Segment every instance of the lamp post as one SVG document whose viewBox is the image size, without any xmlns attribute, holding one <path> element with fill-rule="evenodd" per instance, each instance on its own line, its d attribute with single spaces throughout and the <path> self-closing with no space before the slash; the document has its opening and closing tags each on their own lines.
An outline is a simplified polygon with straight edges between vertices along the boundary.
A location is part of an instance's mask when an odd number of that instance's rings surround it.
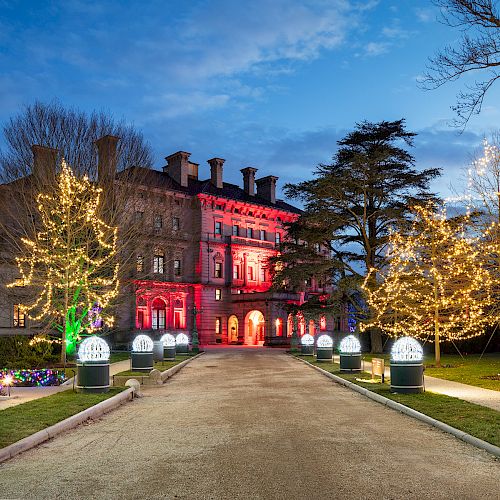
<svg viewBox="0 0 500 500">
<path fill-rule="evenodd" d="M 296 352 L 298 351 L 298 347 L 299 341 L 297 329 L 298 329 L 298 323 L 296 319 L 296 315 L 292 315 L 292 326 L 291 347 L 291 352 Z"/>
<path fill-rule="evenodd" d="M 201 314 L 203 311 L 199 309 L 194 305 L 192 310 L 193 316 L 192 340 L 192 352 L 194 353 L 198 353 L 199 351 L 199 340 L 197 326 L 197 315 Z"/>
</svg>

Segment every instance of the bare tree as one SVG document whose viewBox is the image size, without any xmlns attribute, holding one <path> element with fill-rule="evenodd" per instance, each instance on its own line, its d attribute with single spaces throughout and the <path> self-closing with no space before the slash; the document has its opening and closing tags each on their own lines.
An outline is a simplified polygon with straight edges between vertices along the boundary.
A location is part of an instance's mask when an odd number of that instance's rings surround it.
<svg viewBox="0 0 500 500">
<path fill-rule="evenodd" d="M 470 73 L 479 73 L 483 77 L 457 94 L 457 102 L 452 108 L 457 114 L 455 121 L 456 126 L 465 127 L 472 114 L 479 114 L 486 94 L 490 88 L 500 76 L 500 13 L 493 0 L 433 0 L 435 5 L 441 8 L 442 23 L 459 30 L 462 34 L 457 46 L 447 46 L 430 59 L 430 63 L 421 86 L 426 89 L 434 89 Z"/>
</svg>

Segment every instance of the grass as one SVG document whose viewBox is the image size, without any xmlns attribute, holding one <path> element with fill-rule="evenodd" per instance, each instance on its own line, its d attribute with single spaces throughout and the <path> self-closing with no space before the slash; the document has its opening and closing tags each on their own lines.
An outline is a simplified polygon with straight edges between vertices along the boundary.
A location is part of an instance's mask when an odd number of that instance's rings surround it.
<svg viewBox="0 0 500 500">
<path fill-rule="evenodd" d="M 113 387 L 108 393 L 94 394 L 77 393 L 70 390 L 65 391 L 24 403 L 1 411 L 0 416 L 0 449 L 65 419 L 115 395 L 124 390 L 124 387 Z"/>
<path fill-rule="evenodd" d="M 375 383 L 363 383 L 356 379 L 369 379 L 370 375 L 366 374 L 347 374 L 339 372 L 340 366 L 336 363 L 318 363 L 311 357 L 298 356 L 312 364 L 376 393 L 405 405 L 429 416 L 495 445 L 500 447 L 500 412 L 449 396 L 428 392 L 417 394 L 395 394 L 391 393 L 389 384 Z"/>
<path fill-rule="evenodd" d="M 175 361 L 162 361 L 154 362 L 154 368 L 162 372 L 180 363 L 185 360 L 193 356 L 191 355 L 177 355 Z M 116 376 L 147 376 L 150 372 L 143 372 L 128 370 L 129 371 L 124 371 L 116 374 Z"/>
</svg>

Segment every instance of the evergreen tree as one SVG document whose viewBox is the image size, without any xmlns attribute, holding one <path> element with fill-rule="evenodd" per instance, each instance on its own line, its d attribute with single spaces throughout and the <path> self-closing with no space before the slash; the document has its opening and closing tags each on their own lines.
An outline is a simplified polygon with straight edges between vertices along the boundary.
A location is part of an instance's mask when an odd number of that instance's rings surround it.
<svg viewBox="0 0 500 500">
<path fill-rule="evenodd" d="M 273 277 L 276 288 L 284 284 L 295 289 L 303 285 L 305 279 L 312 276 L 335 285 L 337 296 L 350 301 L 358 310 L 360 317 L 365 317 L 370 311 L 365 311 L 359 297 L 360 288 L 370 269 L 382 269 L 386 263 L 386 248 L 390 228 L 397 222 L 410 216 L 410 206 L 427 202 L 435 197 L 429 191 L 429 182 L 440 174 L 439 169 L 415 170 L 413 156 L 405 149 L 412 146 L 415 134 L 406 130 L 403 119 L 395 121 L 383 121 L 379 123 L 362 122 L 351 132 L 338 142 L 339 148 L 331 164 L 320 164 L 315 171 L 315 178 L 295 185 L 289 184 L 285 186 L 287 196 L 303 201 L 305 209 L 298 221 L 290 225 L 290 239 L 284 243 L 281 254 L 274 262 L 279 265 Z M 373 329 L 370 333 L 372 352 L 382 352 L 382 343 L 380 332 Z M 376 284 L 376 275 L 372 274 L 366 286 L 371 287 Z M 326 254 L 318 253 L 318 244 L 330 251 Z"/>
</svg>

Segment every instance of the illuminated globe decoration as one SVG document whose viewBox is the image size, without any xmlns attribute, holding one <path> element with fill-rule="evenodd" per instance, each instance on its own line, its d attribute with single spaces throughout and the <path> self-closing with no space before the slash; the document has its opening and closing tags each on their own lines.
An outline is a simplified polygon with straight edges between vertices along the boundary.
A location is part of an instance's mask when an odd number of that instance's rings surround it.
<svg viewBox="0 0 500 500">
<path fill-rule="evenodd" d="M 160 340 L 165 347 L 174 347 L 176 344 L 176 340 L 174 336 L 172 334 L 166 333 L 160 339 Z"/>
<path fill-rule="evenodd" d="M 181 333 L 177 335 L 176 340 L 176 344 L 179 345 L 188 345 L 189 343 L 189 339 L 187 335 L 183 333 Z"/>
<path fill-rule="evenodd" d="M 397 340 L 394 344 L 391 350 L 391 357 L 392 361 L 399 362 L 409 362 L 407 361 L 421 362 L 423 359 L 423 349 L 418 341 L 411 337 L 406 336 Z"/>
<path fill-rule="evenodd" d="M 308 334 L 304 334 L 301 338 L 301 344 L 307 346 L 312 346 L 314 343 L 314 338 L 312 335 Z"/>
<path fill-rule="evenodd" d="M 153 352 L 154 345 L 152 340 L 149 336 L 145 335 L 138 335 L 134 340 L 132 346 L 132 352 Z"/>
<path fill-rule="evenodd" d="M 317 340 L 317 347 L 322 348 L 332 348 L 333 346 L 333 342 L 332 338 L 328 335 L 325 334 L 320 336 Z"/>
<path fill-rule="evenodd" d="M 361 353 L 361 345 L 358 339 L 353 335 L 347 335 L 340 343 L 339 348 L 339 352 L 348 354 L 351 353 Z"/>
<path fill-rule="evenodd" d="M 87 338 L 82 341 L 79 347 L 78 354 L 78 358 L 81 362 L 98 361 L 109 361 L 110 355 L 110 350 L 109 346 L 105 340 L 99 337 L 94 335 Z"/>
</svg>

